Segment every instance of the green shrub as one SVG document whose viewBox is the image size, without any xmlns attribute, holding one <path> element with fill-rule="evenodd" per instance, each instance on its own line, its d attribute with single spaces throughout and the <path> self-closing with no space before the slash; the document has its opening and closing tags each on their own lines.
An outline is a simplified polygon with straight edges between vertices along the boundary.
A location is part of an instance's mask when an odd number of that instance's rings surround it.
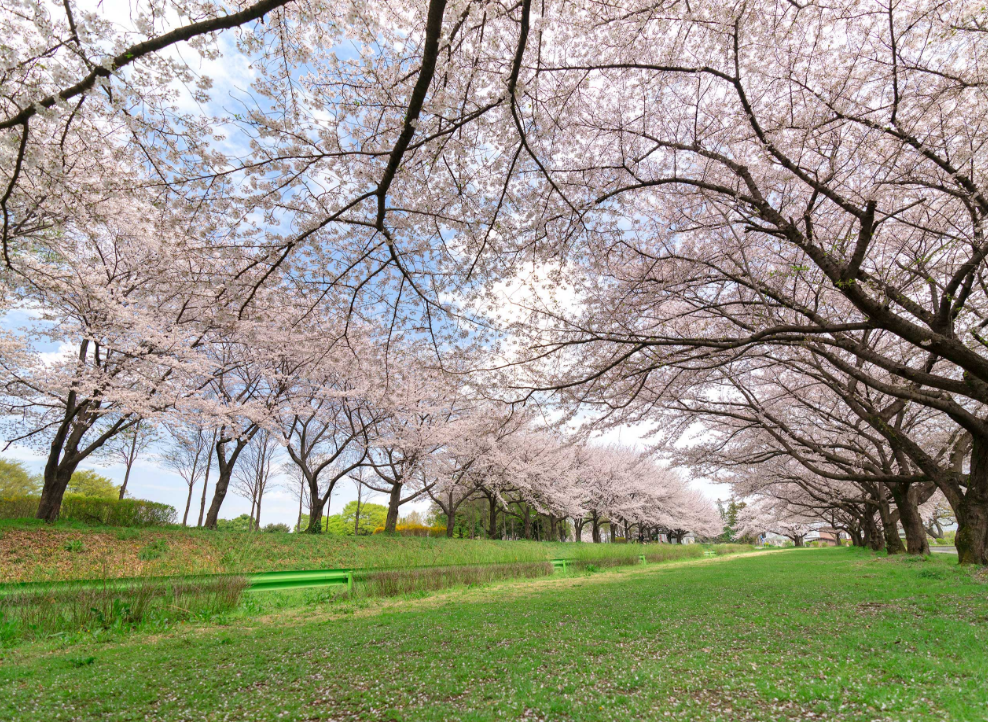
<svg viewBox="0 0 988 722">
<path fill-rule="evenodd" d="M 273 523 L 267 525 L 263 527 L 262 532 L 267 533 L 289 533 L 291 528 L 287 525 L 282 523 Z"/>
<path fill-rule="evenodd" d="M 0 518 L 5 519 L 21 519 L 32 518 L 36 515 L 40 501 L 40 496 L 5 496 L 0 498 Z"/>
<path fill-rule="evenodd" d="M 66 492 L 75 496 L 81 496 L 105 499 L 118 499 L 120 487 L 113 484 L 110 479 L 97 473 L 93 470 L 81 470 L 73 473 L 67 486 Z"/>
<path fill-rule="evenodd" d="M 85 546 L 83 541 L 75 539 L 77 540 L 69 540 L 64 546 L 64 550 L 74 553 L 80 553 L 85 550 Z"/>
<path fill-rule="evenodd" d="M 63 498 L 59 519 L 67 521 L 77 521 L 96 525 L 126 527 L 161 526 L 173 523 L 176 515 L 174 507 L 164 504 L 144 500 L 89 497 L 67 494 Z M 22 496 L 0 499 L 0 519 L 17 519 L 35 517 L 41 497 Z"/>
<path fill-rule="evenodd" d="M 225 531 L 248 532 L 252 527 L 253 521 L 252 517 L 246 514 L 242 514 L 232 519 L 218 519 L 216 527 L 217 531 Z"/>
</svg>

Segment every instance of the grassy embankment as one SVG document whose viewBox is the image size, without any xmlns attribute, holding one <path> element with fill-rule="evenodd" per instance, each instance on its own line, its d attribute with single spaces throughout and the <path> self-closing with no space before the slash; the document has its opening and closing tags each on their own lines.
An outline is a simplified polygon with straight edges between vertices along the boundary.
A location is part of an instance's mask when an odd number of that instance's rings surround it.
<svg viewBox="0 0 988 722">
<path fill-rule="evenodd" d="M 35 643 L 0 652 L 0 719 L 34 720 L 243 719 L 316 720 L 688 720 L 696 722 L 719 720 L 984 720 L 988 711 L 988 604 L 984 579 L 949 559 L 914 560 L 879 557 L 858 550 L 798 550 L 651 566 L 454 591 L 414 600 L 379 600 L 346 608 L 334 605 L 228 620 L 226 627 L 182 628 L 154 636 L 139 634 L 100 644 Z"/>
<path fill-rule="evenodd" d="M 0 522 L 0 582 L 30 582 L 169 575 L 261 572 L 265 571 L 350 568 L 399 569 L 426 566 L 533 563 L 558 558 L 576 559 L 605 566 L 609 560 L 625 561 L 641 552 L 639 545 L 593 544 L 441 539 L 429 538 L 345 537 L 183 530 L 92 528 L 69 525 L 47 526 L 37 522 Z M 671 548 L 651 545 L 648 554 L 676 556 L 703 556 L 700 548 L 683 547 L 672 553 Z"/>
</svg>

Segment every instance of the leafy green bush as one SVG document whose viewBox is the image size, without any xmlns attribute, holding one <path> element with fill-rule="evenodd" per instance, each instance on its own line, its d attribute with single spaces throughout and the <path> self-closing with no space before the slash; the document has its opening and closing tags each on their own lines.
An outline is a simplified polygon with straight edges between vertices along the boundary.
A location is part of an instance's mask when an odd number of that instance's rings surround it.
<svg viewBox="0 0 988 722">
<path fill-rule="evenodd" d="M 282 523 L 273 523 L 267 525 L 263 527 L 262 532 L 267 533 L 289 533 L 291 528 L 287 525 Z"/>
<path fill-rule="evenodd" d="M 76 496 L 94 497 L 104 499 L 119 499 L 119 487 L 108 478 L 99 474 L 93 470 L 81 470 L 73 473 L 67 486 L 67 493 Z"/>
<path fill-rule="evenodd" d="M 5 519 L 23 519 L 32 518 L 36 515 L 40 501 L 40 496 L 35 496 L 12 495 L 10 496 L 0 496 L 0 518 Z"/>
<path fill-rule="evenodd" d="M 359 525 L 356 518 L 357 504 L 356 500 L 347 503 L 339 514 L 330 515 L 323 517 L 323 529 L 326 534 L 337 536 L 354 536 L 356 526 L 358 535 L 371 535 L 377 527 L 383 527 L 388 511 L 386 506 L 366 502 L 360 505 Z M 302 530 L 306 529 L 308 525 L 308 517 L 303 515 Z"/>
<path fill-rule="evenodd" d="M 218 519 L 216 529 L 219 531 L 228 531 L 245 532 L 251 529 L 253 518 L 246 514 L 242 514 L 232 519 Z"/>
<path fill-rule="evenodd" d="M 137 499 L 123 499 L 90 497 L 66 494 L 63 499 L 59 519 L 69 521 L 79 521 L 91 524 L 122 527 L 161 526 L 173 523 L 175 516 L 175 508 L 169 505 Z M 27 496 L 0 499 L 0 519 L 30 518 L 35 515 L 41 497 Z"/>
</svg>

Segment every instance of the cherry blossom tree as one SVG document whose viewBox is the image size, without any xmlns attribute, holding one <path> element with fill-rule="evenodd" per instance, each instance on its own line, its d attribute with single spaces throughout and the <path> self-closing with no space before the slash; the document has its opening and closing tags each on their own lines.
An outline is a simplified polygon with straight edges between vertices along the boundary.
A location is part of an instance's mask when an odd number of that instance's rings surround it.
<svg viewBox="0 0 988 722">
<path fill-rule="evenodd" d="M 368 381 L 372 376 L 366 367 L 371 361 L 367 358 L 354 357 L 348 349 L 343 352 L 345 360 L 342 369 L 337 360 L 306 368 L 306 378 L 300 378 L 288 387 L 286 399 L 279 413 L 279 428 L 289 456 L 298 469 L 306 486 L 309 512 L 308 533 L 322 532 L 322 519 L 337 484 L 367 462 L 372 433 L 379 417 L 370 401 Z"/>
<path fill-rule="evenodd" d="M 538 83 L 528 83 L 544 102 L 531 103 L 531 126 L 548 130 L 526 136 L 533 155 L 542 158 L 546 187 L 578 212 L 553 216 L 541 259 L 567 258 L 560 271 L 576 301 L 568 308 L 536 300 L 515 331 L 527 336 L 528 384 L 569 392 L 575 401 L 622 410 L 628 420 L 645 412 L 676 374 L 738 359 L 767 345 L 804 345 L 857 382 L 907 403 L 924 405 L 947 416 L 971 438 L 967 470 L 943 473 L 921 447 L 903 451 L 947 496 L 958 515 L 960 560 L 988 562 L 988 464 L 984 463 L 986 358 L 981 332 L 986 303 L 979 279 L 984 270 L 982 144 L 975 138 L 984 121 L 983 34 L 972 20 L 980 10 L 963 3 L 943 12 L 917 3 L 886 8 L 852 1 L 813 10 L 771 0 L 753 4 L 632 12 L 626 7 L 558 11 L 580 29 L 583 43 L 539 49 Z M 882 333 L 888 342 L 876 348 L 867 337 Z"/>
<path fill-rule="evenodd" d="M 807 516 L 798 508 L 794 508 L 781 499 L 764 498 L 746 505 L 738 514 L 737 527 L 736 531 L 739 535 L 758 537 L 766 533 L 771 533 L 790 538 L 796 547 L 804 546 L 803 539 L 820 523 L 819 519 Z"/>
</svg>

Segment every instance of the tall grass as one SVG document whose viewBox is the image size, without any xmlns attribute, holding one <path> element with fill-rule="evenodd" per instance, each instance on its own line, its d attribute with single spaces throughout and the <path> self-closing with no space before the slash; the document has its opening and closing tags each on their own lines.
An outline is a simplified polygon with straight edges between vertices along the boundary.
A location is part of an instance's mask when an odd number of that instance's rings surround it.
<svg viewBox="0 0 988 722">
<path fill-rule="evenodd" d="M 682 545 L 658 544 L 647 545 L 643 551 L 647 562 L 652 563 L 658 563 L 673 560 L 703 557 L 705 551 L 704 547 L 698 544 Z"/>
<path fill-rule="evenodd" d="M 748 544 L 718 544 L 710 547 L 711 550 L 718 556 L 755 551 L 755 546 Z"/>
<path fill-rule="evenodd" d="M 396 596 L 413 592 L 430 591 L 461 585 L 475 585 L 510 579 L 543 577 L 551 575 L 554 570 L 550 562 L 533 562 L 527 563 L 422 568 L 418 569 L 400 569 L 369 572 L 364 575 L 357 587 L 357 593 L 369 596 Z"/>
<path fill-rule="evenodd" d="M 165 582 L 147 578 L 126 585 L 116 584 L 106 579 L 102 585 L 82 587 L 53 587 L 10 592 L 0 595 L 0 642 L 8 643 L 25 639 L 47 637 L 82 631 L 112 630 L 130 630 L 152 622 L 161 623 L 209 617 L 235 609 L 248 583 L 244 577 L 230 576 Z"/>
</svg>

